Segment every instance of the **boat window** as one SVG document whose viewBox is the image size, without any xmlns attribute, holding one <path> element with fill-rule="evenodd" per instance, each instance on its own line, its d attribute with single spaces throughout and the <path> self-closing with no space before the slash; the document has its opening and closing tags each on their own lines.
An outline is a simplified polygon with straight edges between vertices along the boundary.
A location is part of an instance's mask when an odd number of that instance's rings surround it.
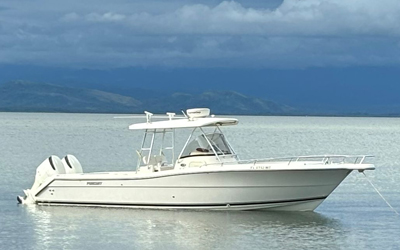
<svg viewBox="0 0 400 250">
<path fill-rule="evenodd" d="M 230 148 L 223 134 L 219 133 L 215 133 L 211 134 L 204 135 L 204 134 L 200 135 L 189 143 L 186 147 L 182 155 L 182 157 L 190 156 L 195 155 L 210 155 L 210 154 L 214 155 L 213 149 L 218 155 L 222 155 L 231 154 Z"/>
</svg>

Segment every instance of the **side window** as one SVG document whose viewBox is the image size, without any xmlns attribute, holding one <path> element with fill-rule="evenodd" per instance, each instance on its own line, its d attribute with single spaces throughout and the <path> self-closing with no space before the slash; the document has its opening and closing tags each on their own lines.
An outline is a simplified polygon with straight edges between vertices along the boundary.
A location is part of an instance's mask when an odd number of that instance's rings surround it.
<svg viewBox="0 0 400 250">
<path fill-rule="evenodd" d="M 213 133 L 215 134 L 211 134 L 207 135 L 208 140 L 211 142 L 213 148 L 217 154 L 230 154 L 232 153 L 223 135 L 224 134 L 217 133 Z M 210 149 L 211 151 L 211 148 Z"/>
<path fill-rule="evenodd" d="M 201 135 L 191 141 L 186 147 L 182 155 L 182 157 L 185 157 L 191 155 L 196 154 L 196 152 L 207 153 L 207 151 L 213 152 L 210 149 L 210 147 L 207 141 L 204 137 L 205 136 Z"/>
<path fill-rule="evenodd" d="M 223 134 L 219 133 L 209 134 L 205 135 L 201 134 L 190 142 L 188 144 L 184 150 L 181 157 L 185 157 L 193 155 L 210 154 L 214 154 L 214 151 L 219 155 L 233 154 L 232 153 L 229 146 L 225 139 Z"/>
</svg>

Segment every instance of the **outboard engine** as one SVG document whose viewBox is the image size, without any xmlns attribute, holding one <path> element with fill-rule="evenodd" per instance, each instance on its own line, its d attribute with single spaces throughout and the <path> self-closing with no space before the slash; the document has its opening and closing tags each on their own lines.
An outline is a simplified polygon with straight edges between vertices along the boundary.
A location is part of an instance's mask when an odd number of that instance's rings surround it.
<svg viewBox="0 0 400 250">
<path fill-rule="evenodd" d="M 58 156 L 52 155 L 45 160 L 37 167 L 36 172 L 35 180 L 33 185 L 30 189 L 24 190 L 25 196 L 26 194 L 25 198 L 18 196 L 18 201 L 21 203 L 34 203 L 35 201 L 33 197 L 36 190 L 50 177 L 59 174 L 66 174 L 65 169 L 63 164 L 61 160 Z"/>
<path fill-rule="evenodd" d="M 79 173 L 83 173 L 83 170 L 81 165 L 77 158 L 73 155 L 70 155 L 68 154 L 61 160 L 64 166 L 66 174 L 72 174 Z"/>
<path fill-rule="evenodd" d="M 60 158 L 58 156 L 52 155 L 41 163 L 37 168 L 36 172 L 35 181 L 31 189 L 32 190 L 34 190 L 40 186 L 47 178 L 57 174 L 66 174 L 65 169 L 62 163 Z"/>
</svg>

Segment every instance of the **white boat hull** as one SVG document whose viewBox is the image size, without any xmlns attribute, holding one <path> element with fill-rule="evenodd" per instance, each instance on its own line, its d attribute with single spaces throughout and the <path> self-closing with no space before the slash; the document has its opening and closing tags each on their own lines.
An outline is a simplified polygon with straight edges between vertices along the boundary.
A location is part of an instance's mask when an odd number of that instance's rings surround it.
<svg viewBox="0 0 400 250">
<path fill-rule="evenodd" d="M 204 171 L 185 173 L 151 175 L 151 177 L 139 176 L 134 173 L 119 174 L 115 173 L 99 174 L 57 175 L 43 187 L 32 195 L 35 203 L 42 205 L 67 205 L 90 206 L 126 207 L 160 209 L 196 209 L 219 210 L 251 210 L 262 209 L 296 211 L 311 211 L 318 207 L 324 200 L 346 177 L 353 170 L 349 169 L 330 169 L 326 170 L 281 170 L 273 171 L 269 170 L 223 171 Z"/>
<path fill-rule="evenodd" d="M 247 160 L 241 160 L 226 139 L 220 127 L 238 124 L 238 119 L 210 117 L 210 110 L 206 108 L 188 110 L 188 115 L 181 119 L 174 119 L 174 113 L 168 113 L 168 120 L 158 121 L 151 121 L 152 113 L 146 111 L 146 123 L 132 124 L 129 128 L 133 130 L 145 130 L 137 160 L 136 171 L 122 172 L 84 173 L 80 162 L 72 155 L 66 155 L 62 160 L 53 155 L 42 162 L 37 168 L 34 182 L 31 189 L 25 190 L 25 197 L 18 197 L 18 202 L 26 204 L 92 206 L 125 207 L 163 209 L 251 210 L 260 209 L 296 211 L 311 211 L 318 207 L 346 177 L 353 170 L 361 171 L 374 169 L 374 165 L 365 163 L 367 155 L 317 155 Z M 193 129 L 179 154 L 175 150 L 175 129 Z"/>
</svg>

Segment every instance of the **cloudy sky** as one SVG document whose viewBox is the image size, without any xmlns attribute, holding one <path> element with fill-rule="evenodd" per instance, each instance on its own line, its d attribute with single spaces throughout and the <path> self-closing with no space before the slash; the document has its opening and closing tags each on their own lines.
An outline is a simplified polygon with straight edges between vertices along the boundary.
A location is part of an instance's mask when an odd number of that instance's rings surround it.
<svg viewBox="0 0 400 250">
<path fill-rule="evenodd" d="M 246 0 L 228 1 L 206 0 L 173 0 L 169 1 L 157 0 L 71 0 L 65 1 L 43 0 L 1 0 L 0 5 L 0 65 L 28 65 L 102 69 L 130 67 L 205 68 L 210 67 L 233 68 L 298 69 L 316 67 L 398 66 L 400 62 L 400 0 Z"/>
</svg>

